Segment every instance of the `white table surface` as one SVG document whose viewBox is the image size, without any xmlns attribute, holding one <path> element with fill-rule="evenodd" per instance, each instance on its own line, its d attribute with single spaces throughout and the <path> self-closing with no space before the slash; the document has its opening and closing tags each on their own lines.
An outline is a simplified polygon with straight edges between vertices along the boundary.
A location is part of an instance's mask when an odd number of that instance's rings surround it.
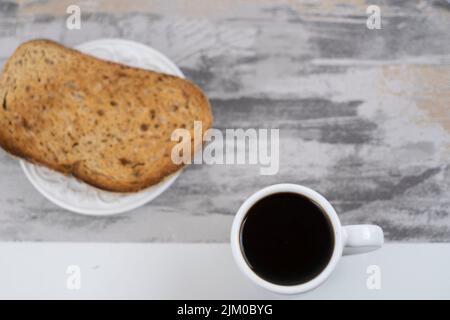
<svg viewBox="0 0 450 320">
<path fill-rule="evenodd" d="M 407 298 L 412 299 L 435 299 L 450 298 L 450 244 L 387 244 L 381 250 L 367 254 L 347 256 L 342 259 L 333 275 L 319 288 L 306 294 L 295 296 L 280 296 L 265 291 L 257 287 L 241 274 L 234 263 L 228 244 L 136 244 L 76 243 L 11 243 L 0 243 L 0 298 L 5 299 L 19 298 L 33 299 L 196 299 L 379 299 Z M 71 265 L 78 265 L 81 273 L 80 290 L 67 290 L 67 268 Z M 368 289 L 366 283 L 369 276 L 366 269 L 372 265 L 379 266 L 381 273 L 381 290 Z"/>
</svg>

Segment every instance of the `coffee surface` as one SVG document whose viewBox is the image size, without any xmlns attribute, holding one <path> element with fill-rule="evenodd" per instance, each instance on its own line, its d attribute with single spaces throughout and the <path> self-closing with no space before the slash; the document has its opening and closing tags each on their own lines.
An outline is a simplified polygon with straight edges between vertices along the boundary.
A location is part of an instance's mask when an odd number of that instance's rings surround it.
<svg viewBox="0 0 450 320">
<path fill-rule="evenodd" d="M 324 270 L 331 258 L 334 247 L 334 233 L 331 223 L 321 207 L 307 197 L 294 193 L 276 193 L 260 200 L 251 207 L 246 216 L 241 227 L 240 238 L 244 256 L 253 271 L 262 278 L 272 283 L 282 285 L 298 285 L 313 279 Z"/>
</svg>

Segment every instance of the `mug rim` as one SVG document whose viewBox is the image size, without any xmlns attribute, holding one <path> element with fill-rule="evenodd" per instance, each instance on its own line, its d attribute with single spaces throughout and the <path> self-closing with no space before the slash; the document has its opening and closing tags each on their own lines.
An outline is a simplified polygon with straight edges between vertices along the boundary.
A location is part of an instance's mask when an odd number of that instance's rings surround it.
<svg viewBox="0 0 450 320">
<path fill-rule="evenodd" d="M 328 200 L 320 194 L 312 189 L 301 185 L 284 183 L 285 184 L 277 184 L 266 187 L 258 191 L 247 198 L 238 210 L 233 222 L 231 233 L 231 240 L 232 252 L 236 262 L 243 273 L 257 284 L 273 292 L 285 294 L 296 294 L 308 291 L 318 286 L 328 278 L 335 268 L 342 255 L 343 249 L 343 236 L 341 224 L 336 212 Z M 241 246 L 240 235 L 240 231 L 242 223 L 249 209 L 259 200 L 272 194 L 286 192 L 299 194 L 305 196 L 314 201 L 321 207 L 331 222 L 334 234 L 334 246 L 332 255 L 326 267 L 314 278 L 304 283 L 295 285 L 281 285 L 270 282 L 262 278 L 251 269 L 246 260 Z"/>
</svg>

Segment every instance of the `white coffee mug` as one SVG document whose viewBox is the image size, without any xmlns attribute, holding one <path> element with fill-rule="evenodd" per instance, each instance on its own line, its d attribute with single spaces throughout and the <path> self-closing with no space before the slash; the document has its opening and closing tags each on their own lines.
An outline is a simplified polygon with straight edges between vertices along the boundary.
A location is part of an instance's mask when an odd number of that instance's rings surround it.
<svg viewBox="0 0 450 320">
<path fill-rule="evenodd" d="M 383 245 L 384 239 L 383 231 L 379 226 L 373 225 L 357 225 L 341 226 L 340 220 L 331 204 L 321 195 L 315 191 L 304 186 L 293 184 L 277 184 L 265 188 L 255 193 L 246 200 L 239 209 L 234 219 L 231 232 L 231 245 L 234 258 L 242 272 L 253 281 L 257 284 L 273 292 L 284 294 L 299 294 L 315 288 L 324 282 L 334 270 L 339 260 L 343 254 L 351 254 L 368 252 L 379 248 Z M 320 206 L 328 217 L 334 231 L 334 248 L 330 259 L 327 265 L 322 272 L 312 279 L 304 283 L 296 285 L 288 286 L 271 283 L 257 275 L 246 262 L 240 240 L 242 224 L 250 208 L 261 199 L 273 194 L 286 192 L 299 194 L 307 197 Z M 274 213 L 274 220 L 278 216 Z"/>
</svg>

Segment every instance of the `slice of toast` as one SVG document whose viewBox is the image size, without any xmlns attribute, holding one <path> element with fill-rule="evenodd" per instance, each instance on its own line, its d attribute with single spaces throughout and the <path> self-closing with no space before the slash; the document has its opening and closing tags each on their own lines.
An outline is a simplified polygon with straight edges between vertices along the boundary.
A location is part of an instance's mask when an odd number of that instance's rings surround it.
<svg viewBox="0 0 450 320">
<path fill-rule="evenodd" d="M 173 163 L 170 152 L 177 142 L 171 141 L 171 133 L 178 128 L 187 128 L 194 138 L 194 121 L 201 121 L 204 131 L 212 126 L 212 114 L 208 100 L 199 88 L 190 82 L 177 77 L 127 66 L 95 58 L 48 40 L 33 40 L 20 45 L 6 63 L 0 78 L 0 146 L 12 154 L 27 160 L 76 177 L 85 182 L 101 189 L 117 192 L 134 192 L 159 182 L 165 177 L 178 170 L 182 166 Z M 199 144 L 191 147 L 192 154 L 199 148 Z"/>
</svg>

